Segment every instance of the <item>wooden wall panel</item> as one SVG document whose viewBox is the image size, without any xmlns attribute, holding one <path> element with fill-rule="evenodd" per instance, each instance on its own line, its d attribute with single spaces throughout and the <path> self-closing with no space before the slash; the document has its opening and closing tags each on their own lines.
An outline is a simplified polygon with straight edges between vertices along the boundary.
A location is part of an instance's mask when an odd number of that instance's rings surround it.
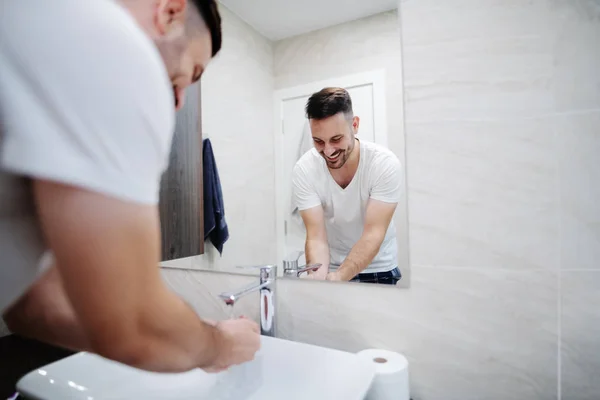
<svg viewBox="0 0 600 400">
<path fill-rule="evenodd" d="M 203 201 L 201 107 L 201 85 L 197 83 L 187 89 L 185 106 L 177 114 L 176 130 L 173 140 L 168 170 L 164 174 L 161 182 L 160 201 L 160 213 L 162 244 L 162 261 L 202 254 L 204 252 Z"/>
</svg>

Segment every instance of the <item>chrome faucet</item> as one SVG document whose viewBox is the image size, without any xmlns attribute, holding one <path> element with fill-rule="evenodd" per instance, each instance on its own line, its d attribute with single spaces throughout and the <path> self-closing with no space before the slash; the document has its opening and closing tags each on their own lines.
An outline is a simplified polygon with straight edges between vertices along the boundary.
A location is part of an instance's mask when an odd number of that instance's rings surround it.
<svg viewBox="0 0 600 400">
<path fill-rule="evenodd" d="M 298 278 L 302 273 L 310 271 L 315 271 L 319 269 L 323 264 L 313 264 L 301 266 L 298 266 L 298 259 L 305 253 L 302 251 L 300 251 L 295 259 L 288 259 L 283 261 L 283 271 L 285 276 L 293 277 Z"/>
<path fill-rule="evenodd" d="M 260 269 L 260 278 L 258 284 L 254 283 L 232 292 L 224 292 L 218 296 L 224 301 L 227 306 L 233 307 L 238 300 L 250 293 L 259 292 L 260 318 L 261 335 L 275 337 L 276 333 L 275 291 L 275 282 L 277 274 L 277 267 L 273 265 L 266 265 L 254 267 L 243 267 L 246 268 L 256 268 Z"/>
</svg>

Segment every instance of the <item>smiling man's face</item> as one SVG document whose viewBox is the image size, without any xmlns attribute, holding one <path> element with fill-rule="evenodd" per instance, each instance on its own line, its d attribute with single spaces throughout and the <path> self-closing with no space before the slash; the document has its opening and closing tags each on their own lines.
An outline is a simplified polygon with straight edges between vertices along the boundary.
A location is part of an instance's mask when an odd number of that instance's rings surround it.
<svg viewBox="0 0 600 400">
<path fill-rule="evenodd" d="M 323 119 L 310 119 L 310 126 L 314 145 L 317 150 L 326 161 L 328 168 L 333 169 L 338 169 L 342 167 L 349 158 L 355 146 L 355 136 L 357 132 L 359 122 L 358 117 L 350 117 L 341 112 Z"/>
</svg>

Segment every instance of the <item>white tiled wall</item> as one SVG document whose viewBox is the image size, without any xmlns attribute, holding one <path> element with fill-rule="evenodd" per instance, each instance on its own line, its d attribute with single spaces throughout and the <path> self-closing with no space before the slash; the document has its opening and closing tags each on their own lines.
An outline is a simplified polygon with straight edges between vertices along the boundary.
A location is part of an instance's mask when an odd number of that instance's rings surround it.
<svg viewBox="0 0 600 400">
<path fill-rule="evenodd" d="M 398 115 L 404 114 L 408 179 L 408 213 L 412 275 L 410 290 L 370 286 L 282 280 L 278 282 L 279 330 L 281 337 L 355 351 L 371 346 L 400 351 L 410 359 L 412 398 L 424 400 L 536 399 L 593 400 L 600 399 L 600 296 L 600 206 L 600 56 L 600 4 L 594 0 L 405 0 L 402 4 L 405 109 L 392 110 Z M 371 44 L 357 52 L 377 51 L 381 43 L 373 36 L 386 33 L 364 20 L 275 44 L 275 88 L 295 80 L 291 65 L 286 73 L 284 58 L 292 57 L 298 64 L 311 57 L 308 49 L 319 51 L 319 63 L 308 65 L 302 79 L 320 79 L 322 71 L 334 71 L 335 60 L 325 58 L 328 49 L 347 42 L 345 37 L 367 37 Z M 214 295 L 255 280 L 251 277 L 171 269 L 162 271 L 167 282 L 193 304 L 201 314 L 218 319 L 228 315 Z M 235 313 L 258 317 L 258 299 L 249 296 L 240 303 Z M 391 145 L 401 150 L 405 139 L 395 137 Z M 367 57 L 355 61 L 359 70 L 368 64 Z M 402 121 L 392 121 L 398 128 L 389 132 L 402 132 Z M 393 12 L 370 18 L 392 18 Z M 340 62 L 344 68 L 353 63 Z"/>
</svg>

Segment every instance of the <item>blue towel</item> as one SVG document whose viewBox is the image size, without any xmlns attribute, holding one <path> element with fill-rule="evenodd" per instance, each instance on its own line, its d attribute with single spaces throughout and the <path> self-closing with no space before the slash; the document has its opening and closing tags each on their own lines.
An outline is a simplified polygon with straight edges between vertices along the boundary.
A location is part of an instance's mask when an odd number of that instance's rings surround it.
<svg viewBox="0 0 600 400">
<path fill-rule="evenodd" d="M 209 238 L 211 242 L 222 256 L 223 246 L 229 237 L 228 227 L 225 218 L 225 212 L 221 185 L 211 143 L 209 139 L 203 139 L 203 179 L 204 201 L 204 238 L 205 242 Z"/>
</svg>

